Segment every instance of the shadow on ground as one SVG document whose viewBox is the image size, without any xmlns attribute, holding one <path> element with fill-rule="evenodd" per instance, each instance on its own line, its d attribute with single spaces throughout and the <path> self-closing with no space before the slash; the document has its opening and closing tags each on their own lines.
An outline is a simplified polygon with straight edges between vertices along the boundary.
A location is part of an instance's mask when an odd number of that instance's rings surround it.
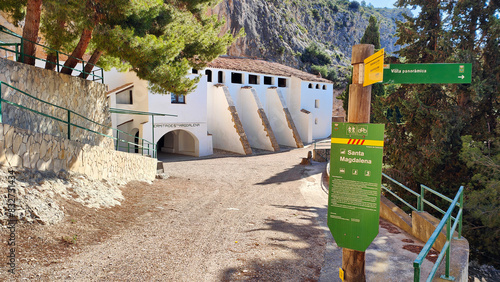
<svg viewBox="0 0 500 282">
<path fill-rule="evenodd" d="M 296 181 L 311 176 L 310 172 L 314 170 L 312 167 L 298 164 L 293 167 L 276 174 L 265 180 L 255 184 L 258 185 L 279 184 L 283 183 Z"/>
<path fill-rule="evenodd" d="M 324 233 L 317 221 L 317 216 L 323 212 L 322 209 L 304 206 L 275 206 L 276 208 L 296 211 L 294 220 L 279 220 L 270 218 L 266 220 L 264 228 L 252 229 L 247 230 L 247 232 L 260 232 L 264 231 L 272 235 L 267 237 L 265 241 L 265 245 L 256 255 L 244 256 L 251 258 L 245 261 L 242 266 L 234 268 L 228 268 L 221 274 L 220 281 L 233 281 L 237 280 L 254 281 L 318 281 L 323 263 L 324 254 L 326 243 Z M 281 258 L 273 258 L 274 252 L 271 250 L 285 250 L 286 255 Z"/>
</svg>

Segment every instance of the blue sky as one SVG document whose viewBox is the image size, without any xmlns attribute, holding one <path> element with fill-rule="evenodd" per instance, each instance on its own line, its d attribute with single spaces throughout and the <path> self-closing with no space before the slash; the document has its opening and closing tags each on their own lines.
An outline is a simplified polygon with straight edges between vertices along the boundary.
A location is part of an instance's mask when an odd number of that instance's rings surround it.
<svg viewBox="0 0 500 282">
<path fill-rule="evenodd" d="M 395 8 L 394 4 L 398 1 L 394 0 L 366 0 L 364 1 L 368 4 L 366 5 L 371 4 L 376 8 Z M 412 12 L 414 16 L 419 13 L 420 9 L 419 7 L 418 9 L 414 10 L 412 10 Z M 358 2 L 361 2 L 363 0 L 358 0 Z M 410 9 L 412 8 L 410 7 L 409 7 Z"/>
<path fill-rule="evenodd" d="M 365 0 L 366 3 L 369 4 L 371 3 L 374 7 L 379 8 L 394 8 L 394 3 L 397 1 L 391 0 Z M 358 1 L 361 2 L 361 1 L 362 0 Z"/>
</svg>

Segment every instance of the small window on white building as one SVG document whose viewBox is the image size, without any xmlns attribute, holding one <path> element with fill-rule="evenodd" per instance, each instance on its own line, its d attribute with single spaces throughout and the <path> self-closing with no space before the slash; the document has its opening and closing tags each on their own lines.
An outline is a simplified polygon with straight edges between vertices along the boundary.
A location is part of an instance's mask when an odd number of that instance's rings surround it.
<svg viewBox="0 0 500 282">
<path fill-rule="evenodd" d="M 322 89 L 325 90 L 327 89 L 326 85 L 323 85 Z"/>
<path fill-rule="evenodd" d="M 218 83 L 224 83 L 224 75 L 223 71 L 219 71 L 218 74 Z"/>
<path fill-rule="evenodd" d="M 116 94 L 116 103 L 119 104 L 133 104 L 133 91 L 131 90 L 127 91 L 125 91 Z"/>
<path fill-rule="evenodd" d="M 315 124 L 318 124 L 318 118 L 315 118 Z"/>
<path fill-rule="evenodd" d="M 207 77 L 207 82 L 212 82 L 212 71 L 210 70 L 205 70 L 205 74 Z"/>
<path fill-rule="evenodd" d="M 259 84 L 259 77 L 256 75 L 251 75 L 251 73 L 248 77 L 248 82 L 249 84 L 253 84 L 255 85 Z"/>
<path fill-rule="evenodd" d="M 313 88 L 313 87 L 312 83 L 309 83 L 308 88 Z"/>
<path fill-rule="evenodd" d="M 316 84 L 316 89 L 320 89 L 320 85 L 318 84 Z"/>
<path fill-rule="evenodd" d="M 285 78 L 278 78 L 278 87 L 287 87 L 287 82 Z"/>
<path fill-rule="evenodd" d="M 185 101 L 185 95 L 180 95 L 172 93 L 171 94 L 171 103 L 174 104 L 183 104 L 187 103 Z"/>
<path fill-rule="evenodd" d="M 265 76 L 264 77 L 264 85 L 273 85 L 273 77 Z"/>
<path fill-rule="evenodd" d="M 315 99 L 315 108 L 319 108 L 320 103 L 319 100 L 320 99 Z"/>
<path fill-rule="evenodd" d="M 243 84 L 243 78 L 242 73 L 238 73 L 232 72 L 231 75 L 231 83 L 238 84 Z"/>
<path fill-rule="evenodd" d="M 193 68 L 192 71 L 193 74 L 198 74 L 198 70 Z"/>
</svg>

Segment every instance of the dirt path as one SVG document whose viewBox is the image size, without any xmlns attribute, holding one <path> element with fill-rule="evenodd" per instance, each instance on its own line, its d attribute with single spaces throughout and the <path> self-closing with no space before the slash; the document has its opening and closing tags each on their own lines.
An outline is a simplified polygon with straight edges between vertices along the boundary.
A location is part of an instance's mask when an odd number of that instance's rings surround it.
<svg viewBox="0 0 500 282">
<path fill-rule="evenodd" d="M 139 279 L 161 281 L 232 281 L 236 280 L 265 281 L 317 281 L 323 264 L 325 244 L 325 236 L 316 219 L 320 205 L 311 205 L 311 199 L 304 199 L 301 189 L 321 189 L 319 183 L 324 164 L 315 163 L 311 166 L 299 166 L 301 158 L 306 156 L 309 149 L 296 149 L 287 152 L 241 157 L 234 156 L 178 162 L 169 162 L 164 165 L 171 178 L 156 181 L 150 185 L 143 183 L 131 183 L 122 189 L 125 199 L 120 206 L 108 209 L 91 210 L 68 202 L 65 206 L 68 215 L 64 222 L 55 226 L 19 227 L 20 256 L 16 280 L 37 279 L 44 281 L 134 281 Z M 60 239 L 77 235 L 76 244 Z M 12 278 L 3 267 L 0 279 Z"/>
</svg>

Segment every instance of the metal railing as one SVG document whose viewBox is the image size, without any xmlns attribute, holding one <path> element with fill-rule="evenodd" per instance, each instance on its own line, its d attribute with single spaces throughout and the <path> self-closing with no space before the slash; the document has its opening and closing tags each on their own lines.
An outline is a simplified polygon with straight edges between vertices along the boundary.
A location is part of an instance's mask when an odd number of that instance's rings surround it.
<svg viewBox="0 0 500 282">
<path fill-rule="evenodd" d="M 0 25 L 0 34 L 3 35 L 0 41 L 0 49 L 8 53 L 15 53 L 15 60 L 19 62 L 24 62 L 26 56 L 37 60 L 38 60 L 55 65 L 58 73 L 63 68 L 71 69 L 72 71 L 76 71 L 82 74 L 91 76 L 93 81 L 99 81 L 104 84 L 104 70 L 96 65 L 70 55 L 32 41 L 28 40 L 17 34 Z M 24 42 L 29 42 L 38 46 L 42 47 L 47 54 L 56 54 L 56 62 L 49 61 L 45 59 L 30 55 L 24 53 Z M 75 59 L 81 64 L 82 69 L 71 68 L 60 64 L 60 57 L 63 56 Z M 92 65 L 92 72 L 86 72 L 84 68 L 88 65 Z M 10 37 L 12 42 L 4 42 L 6 37 L 4 36 Z M 101 75 L 97 75 L 98 72 Z"/>
<path fill-rule="evenodd" d="M 459 228 L 457 240 L 461 238 L 461 230 L 463 210 L 463 195 L 464 187 L 461 186 L 447 211 L 437 227 L 413 263 L 414 269 L 414 282 L 420 282 L 420 268 L 425 258 L 440 234 L 446 224 L 446 242 L 441 250 L 440 254 L 426 281 L 432 281 L 440 264 L 446 255 L 445 266 L 445 274 L 441 276 L 442 279 L 451 280 L 456 279 L 450 275 L 451 242 L 452 235 L 455 231 L 458 224 Z M 452 226 L 451 223 L 453 210 L 459 206 L 459 210 Z M 426 188 L 430 191 L 432 189 Z"/>
<path fill-rule="evenodd" d="M 413 264 L 414 268 L 414 281 L 416 282 L 420 281 L 420 268 L 424 260 L 446 224 L 446 242 L 443 247 L 439 256 L 426 281 L 431 281 L 435 275 L 437 270 L 443 259 L 446 256 L 445 274 L 440 277 L 449 280 L 454 280 L 454 277 L 450 276 L 451 243 L 452 235 L 458 227 L 458 234 L 457 239 L 461 239 L 462 227 L 463 205 L 463 194 L 464 186 L 461 187 L 453 200 L 432 189 L 422 184 L 420 194 L 416 192 L 383 173 L 382 172 L 382 177 L 416 197 L 416 207 L 404 200 L 386 185 L 382 184 L 381 187 L 384 191 L 390 194 L 414 211 L 420 212 L 424 212 L 424 204 L 428 205 L 444 215 L 434 232 L 426 243 L 422 250 Z M 425 192 L 428 191 L 446 201 L 451 203 L 446 212 L 429 201 L 425 199 Z M 457 214 L 454 218 L 452 214 L 455 208 L 459 208 Z M 453 228 L 451 225 L 451 220 L 453 220 Z"/>
<path fill-rule="evenodd" d="M 118 150 L 126 147 L 128 148 L 127 152 L 130 152 L 130 148 L 140 148 L 141 154 L 151 155 L 150 150 L 152 153 L 152 157 L 156 159 L 156 149 L 153 143 L 144 139 L 132 135 L 123 131 L 96 122 L 80 114 L 68 109 L 45 101 L 31 95 L 7 83 L 0 81 L 0 123 L 2 123 L 2 102 L 19 108 L 24 109 L 60 122 L 66 124 L 67 128 L 67 139 L 71 140 L 71 128 L 74 127 L 105 137 L 115 140 L 115 149 Z M 10 88 L 24 95 L 42 103 L 56 108 L 66 112 L 66 120 L 27 107 L 11 101 L 9 101 L 3 98 L 2 86 Z M 74 123 L 70 120 L 75 117 L 81 118 L 92 124 L 116 131 L 117 137 L 111 136 Z M 129 136 L 139 141 L 137 144 L 120 138 L 120 135 L 124 136 Z M 119 146 L 119 143 L 126 143 L 126 146 Z"/>
</svg>

